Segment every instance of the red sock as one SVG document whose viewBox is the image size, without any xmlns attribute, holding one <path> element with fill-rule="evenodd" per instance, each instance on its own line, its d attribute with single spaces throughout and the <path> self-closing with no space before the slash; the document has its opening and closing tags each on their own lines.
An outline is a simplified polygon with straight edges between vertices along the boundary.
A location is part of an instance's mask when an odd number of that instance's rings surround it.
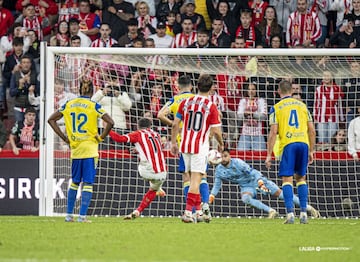
<svg viewBox="0 0 360 262">
<path fill-rule="evenodd" d="M 156 196 L 156 191 L 154 191 L 150 189 L 149 189 L 147 193 L 144 196 L 142 200 L 142 201 L 137 209 L 140 212 L 142 212 L 145 208 L 149 206 L 149 204 L 153 201 Z"/>
<path fill-rule="evenodd" d="M 201 195 L 199 194 L 196 195 L 195 210 L 201 210 Z"/>
<path fill-rule="evenodd" d="M 188 193 L 187 198 L 186 206 L 186 210 L 190 211 L 191 213 L 192 211 L 192 210 L 195 205 L 196 208 L 196 204 L 198 197 L 200 200 L 200 194 Z"/>
</svg>

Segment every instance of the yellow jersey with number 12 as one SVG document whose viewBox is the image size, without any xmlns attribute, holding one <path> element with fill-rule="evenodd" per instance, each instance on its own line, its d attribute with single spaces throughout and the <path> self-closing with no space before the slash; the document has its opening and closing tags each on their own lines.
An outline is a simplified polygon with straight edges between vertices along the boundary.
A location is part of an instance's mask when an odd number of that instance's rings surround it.
<svg viewBox="0 0 360 262">
<path fill-rule="evenodd" d="M 98 140 L 95 138 L 98 134 L 98 118 L 101 118 L 106 112 L 100 105 L 86 97 L 80 97 L 67 101 L 59 110 L 62 114 L 65 122 L 66 132 L 70 142 L 71 156 L 72 159 L 83 159 L 87 158 L 98 157 Z"/>
<path fill-rule="evenodd" d="M 285 146 L 292 143 L 299 142 L 305 143 L 309 146 L 308 127 L 308 122 L 313 122 L 312 117 L 306 105 L 302 102 L 298 100 L 291 97 L 284 97 L 281 101 L 276 104 L 271 108 L 270 113 L 269 121 L 270 125 L 278 124 L 279 148 L 279 154 L 281 155 Z"/>
</svg>

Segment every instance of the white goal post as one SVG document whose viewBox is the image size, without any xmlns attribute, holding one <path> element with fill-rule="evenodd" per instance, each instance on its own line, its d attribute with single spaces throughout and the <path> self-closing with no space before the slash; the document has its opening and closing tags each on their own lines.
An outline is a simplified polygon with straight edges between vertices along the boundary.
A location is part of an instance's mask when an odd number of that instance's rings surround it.
<svg viewBox="0 0 360 262">
<path fill-rule="evenodd" d="M 125 131 L 134 130 L 136 120 L 148 111 L 154 117 L 154 128 L 163 133 L 165 148 L 169 130 L 155 120 L 156 112 L 162 104 L 177 92 L 176 77 L 184 73 L 190 75 L 195 86 L 199 74 L 208 73 L 214 76 L 218 88 L 226 88 L 222 92 L 232 98 L 225 98 L 225 109 L 221 109 L 223 113 L 224 132 L 233 156 L 242 158 L 280 186 L 280 181 L 276 175 L 278 162 L 274 163 L 273 169 L 269 171 L 264 167 L 265 151 L 238 150 L 238 143 L 245 120 L 234 103 L 235 110 L 228 109 L 227 102 L 234 101 L 239 102 L 246 92 L 245 87 L 249 84 L 254 84 L 258 94 L 266 103 L 266 111 L 277 101 L 276 92 L 277 84 L 280 79 L 290 79 L 299 86 L 303 100 L 308 103 L 310 108 L 314 110 L 314 91 L 321 83 L 324 71 L 329 71 L 337 84 L 343 88 L 346 79 L 351 78 L 349 60 L 360 61 L 360 50 L 354 49 L 204 49 L 92 48 L 48 47 L 41 45 L 41 94 L 40 123 L 41 128 L 40 165 L 40 186 L 39 215 L 44 216 L 63 215 L 66 211 L 66 199 L 71 170 L 69 149 L 59 141 L 47 122 L 48 117 L 53 113 L 59 102 L 55 88 L 55 81 L 59 82 L 68 93 L 76 94 L 76 89 L 84 78 L 89 79 L 94 83 L 95 91 L 107 87 L 115 87 L 108 83 L 115 80 L 119 84 L 116 91 L 122 93 L 127 92 L 132 102 L 132 109 L 125 110 L 126 124 Z M 360 163 L 355 161 L 344 151 L 331 150 L 331 145 L 320 145 L 314 163 L 308 169 L 309 193 L 310 204 L 317 208 L 324 217 L 359 217 L 360 187 Z M 142 181 L 137 172 L 137 158 L 129 152 L 129 145 L 121 146 L 115 145 L 107 139 L 100 147 L 100 159 L 93 197 L 89 210 L 89 215 L 113 216 L 124 215 L 132 211 L 139 203 L 148 186 Z M 183 210 L 184 202 L 182 192 L 181 176 L 177 171 L 177 159 L 166 152 L 169 169 L 168 179 L 164 186 L 167 195 L 163 198 L 156 198 L 149 208 L 144 211 L 144 216 L 179 216 Z M 241 201 L 239 186 L 225 182 L 211 207 L 214 216 L 265 216 L 262 212 L 246 206 Z M 285 215 L 283 200 L 258 194 L 257 198 Z M 344 90 L 345 96 L 360 100 L 360 86 L 354 91 Z M 266 138 L 268 130 L 267 120 L 256 119 L 256 123 L 261 122 L 262 136 Z M 214 169 L 209 167 L 208 179 L 211 190 Z M 235 88 L 230 86 L 230 78 L 240 79 Z M 230 67 L 232 57 L 235 61 L 236 70 Z M 135 87 L 137 72 L 141 77 Z M 117 109 L 108 113 L 113 116 L 118 113 Z M 346 131 L 348 122 L 343 121 L 343 127 Z M 109 97 L 117 96 L 112 90 Z M 297 62 L 300 56 L 305 63 Z"/>
</svg>

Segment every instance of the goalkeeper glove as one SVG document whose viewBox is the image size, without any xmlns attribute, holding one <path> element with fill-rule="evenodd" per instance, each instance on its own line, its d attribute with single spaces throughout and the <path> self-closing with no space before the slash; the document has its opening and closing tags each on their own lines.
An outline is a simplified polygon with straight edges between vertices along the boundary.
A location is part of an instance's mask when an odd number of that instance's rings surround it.
<svg viewBox="0 0 360 262">
<path fill-rule="evenodd" d="M 209 196 L 209 204 L 212 204 L 215 198 L 215 196 L 211 194 Z"/>
<path fill-rule="evenodd" d="M 263 180 L 259 179 L 258 182 L 258 186 L 259 190 L 265 193 L 269 193 L 269 189 L 265 186 Z"/>
</svg>

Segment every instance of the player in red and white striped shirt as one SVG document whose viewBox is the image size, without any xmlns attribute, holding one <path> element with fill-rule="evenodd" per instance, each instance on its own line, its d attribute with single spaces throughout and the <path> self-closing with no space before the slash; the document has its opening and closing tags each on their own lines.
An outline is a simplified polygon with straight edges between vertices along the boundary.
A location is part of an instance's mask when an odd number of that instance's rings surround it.
<svg viewBox="0 0 360 262">
<path fill-rule="evenodd" d="M 110 136 L 114 141 L 122 143 L 134 143 L 140 158 L 138 169 L 140 176 L 151 183 L 148 191 L 144 196 L 142 201 L 136 210 L 123 218 L 126 219 L 133 219 L 139 216 L 142 211 L 155 199 L 157 192 L 164 193 L 161 188 L 161 187 L 167 176 L 167 167 L 161 144 L 161 138 L 159 134 L 151 129 L 152 121 L 148 118 L 141 118 L 138 122 L 138 130 L 125 135 L 120 135 L 113 131 L 110 132 Z"/>
<path fill-rule="evenodd" d="M 206 222 L 210 222 L 210 214 L 209 209 L 204 209 L 204 215 L 201 209 L 201 199 L 199 189 L 202 177 L 206 175 L 207 165 L 207 155 L 209 151 L 209 137 L 210 133 L 214 135 L 219 144 L 219 151 L 222 151 L 223 145 L 220 117 L 216 105 L 208 99 L 210 89 L 213 85 L 213 79 L 209 74 L 204 74 L 199 77 L 198 84 L 198 94 L 182 101 L 180 105 L 174 121 L 171 136 L 172 146 L 171 151 L 175 156 L 180 152 L 176 142 L 176 138 L 179 131 L 179 127 L 181 120 L 183 123 L 180 148 L 185 162 L 185 172 L 190 172 L 190 186 L 186 203 L 186 209 L 181 221 L 188 223 L 194 222 L 192 215 L 192 211 L 195 206 L 196 218 L 202 219 Z"/>
</svg>

